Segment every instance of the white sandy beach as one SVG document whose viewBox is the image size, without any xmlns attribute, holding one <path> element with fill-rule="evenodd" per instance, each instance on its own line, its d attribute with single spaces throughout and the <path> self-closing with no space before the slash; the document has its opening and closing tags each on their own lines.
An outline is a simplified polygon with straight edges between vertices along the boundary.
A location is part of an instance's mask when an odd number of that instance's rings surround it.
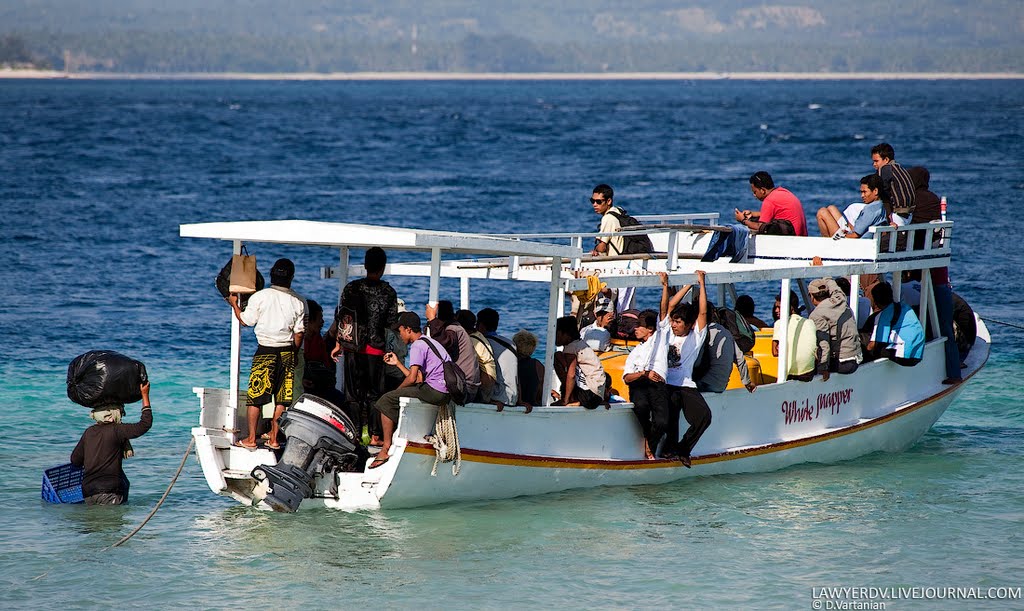
<svg viewBox="0 0 1024 611">
<path fill-rule="evenodd" d="M 227 72 L 195 73 L 140 73 L 84 72 L 69 73 L 53 70 L 0 70 L 0 79 L 154 80 L 283 80 L 306 81 L 383 81 L 387 80 L 426 81 L 557 80 L 759 80 L 984 80 L 1024 79 L 1024 73 L 961 73 L 939 72 L 873 73 L 775 72 L 626 72 L 604 73 L 497 73 L 397 72 L 307 73 L 249 73 Z"/>
</svg>

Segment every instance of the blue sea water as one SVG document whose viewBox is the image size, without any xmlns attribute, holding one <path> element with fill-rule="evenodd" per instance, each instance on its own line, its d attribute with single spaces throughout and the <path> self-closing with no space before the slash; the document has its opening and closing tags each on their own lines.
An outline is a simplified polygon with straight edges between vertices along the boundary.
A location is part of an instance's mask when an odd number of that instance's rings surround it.
<svg viewBox="0 0 1024 611">
<path fill-rule="evenodd" d="M 934 192 L 948 196 L 955 227 L 953 283 L 982 316 L 1022 325 L 1022 262 L 1015 220 L 1024 190 L 1024 84 L 1019 81 L 659 82 L 120 82 L 0 80 L 0 330 L 4 443 L 0 444 L 0 575 L 5 607 L 309 607 L 374 606 L 437 608 L 808 608 L 815 586 L 1024 586 L 1024 338 L 1018 329 L 991 323 L 995 346 L 989 363 L 921 442 L 902 455 L 878 454 L 841 464 L 800 466 L 774 473 L 698 479 L 661 487 L 599 489 L 501 501 L 388 512 L 264 514 L 211 494 L 193 457 L 153 522 L 121 548 L 104 550 L 145 518 L 173 475 L 199 413 L 192 386 L 227 386 L 229 311 L 212 286 L 230 251 L 227 243 L 178 238 L 180 223 L 291 218 L 494 232 L 588 229 L 597 223 L 586 199 L 598 181 L 614 185 L 618 202 L 635 214 L 718 211 L 756 207 L 745 178 L 763 168 L 802 199 L 809 216 L 818 206 L 854 202 L 860 176 L 871 172 L 869 148 L 880 140 L 893 143 L 901 163 L 929 167 Z M 152 378 L 156 423 L 125 467 L 132 481 L 131 505 L 119 508 L 41 505 L 38 486 L 43 469 L 64 462 L 88 422 L 86 411 L 65 398 L 64 376 L 71 357 L 98 347 L 116 349 L 146 361 Z M 475 283 L 472 306 L 500 309 L 503 329 L 542 328 L 545 288 Z M 283 255 L 299 263 L 295 289 L 330 306 L 338 287 L 318 279 L 318 267 L 337 262 L 329 250 L 258 246 L 261 268 Z M 1024 601 L 899 601 L 886 608 L 1022 607 Z M 395 279 L 400 295 L 413 305 L 426 301 L 426 283 Z M 768 316 L 768 293 L 758 296 L 760 317 Z M 458 285 L 444 282 L 441 291 L 454 300 Z"/>
</svg>

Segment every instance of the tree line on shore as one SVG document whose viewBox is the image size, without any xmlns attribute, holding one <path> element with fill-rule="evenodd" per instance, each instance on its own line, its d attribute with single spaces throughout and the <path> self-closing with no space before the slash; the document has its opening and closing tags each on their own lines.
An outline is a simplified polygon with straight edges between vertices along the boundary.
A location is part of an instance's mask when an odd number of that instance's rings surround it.
<svg viewBox="0 0 1024 611">
<path fill-rule="evenodd" d="M 457 41 L 359 40 L 334 37 L 276 37 L 185 32 L 153 32 L 116 30 L 102 34 L 33 32 L 0 36 L 0 65 L 82 71 L 149 73 L 184 72 L 309 72 L 408 71 L 467 72 L 773 72 L 1019 72 L 1024 70 L 1024 47 L 923 47 L 917 44 L 869 46 L 845 43 L 753 43 L 745 44 L 699 41 L 584 43 L 538 43 L 516 35 L 468 35 Z"/>
</svg>

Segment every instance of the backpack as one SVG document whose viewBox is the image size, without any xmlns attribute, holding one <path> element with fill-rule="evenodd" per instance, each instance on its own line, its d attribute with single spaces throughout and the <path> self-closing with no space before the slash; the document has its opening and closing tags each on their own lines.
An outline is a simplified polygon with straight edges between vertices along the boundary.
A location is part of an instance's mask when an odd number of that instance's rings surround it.
<svg viewBox="0 0 1024 611">
<path fill-rule="evenodd" d="M 710 329 L 706 329 L 705 340 L 699 352 L 692 371 L 691 378 L 695 381 L 701 380 L 706 375 L 710 368 L 711 364 L 711 350 Z"/>
<path fill-rule="evenodd" d="M 887 165 L 891 168 L 892 174 L 888 187 L 892 209 L 893 213 L 903 216 L 912 214 L 916 206 L 916 192 L 913 181 L 907 170 L 897 163 L 892 162 Z"/>
<path fill-rule="evenodd" d="M 717 309 L 719 323 L 729 331 L 742 353 L 748 352 L 754 347 L 755 341 L 755 332 L 749 323 L 736 311 L 727 307 L 722 307 Z"/>
<path fill-rule="evenodd" d="M 431 339 L 424 338 L 425 342 L 439 359 L 443 361 L 442 366 L 443 375 L 446 387 L 451 401 L 460 406 L 466 404 L 468 396 L 468 391 L 466 379 L 464 372 L 451 360 L 444 361 L 440 352 Z"/>
<path fill-rule="evenodd" d="M 795 236 L 796 234 L 793 224 L 788 220 L 776 218 L 769 222 L 761 225 L 757 233 L 759 234 L 772 235 L 778 235 Z"/>
<path fill-rule="evenodd" d="M 614 338 L 631 340 L 635 340 L 635 330 L 639 324 L 639 315 L 640 311 L 637 309 L 631 309 L 621 312 L 609 326 L 609 331 Z"/>
<path fill-rule="evenodd" d="M 654 249 L 653 245 L 648 235 L 639 233 L 629 232 L 625 232 L 623 238 L 623 250 L 620 254 L 634 254 L 651 253 Z M 621 228 L 640 226 L 641 224 L 638 220 L 631 216 L 623 208 L 621 213 L 611 209 L 607 212 L 613 215 L 619 222 Z"/>
</svg>

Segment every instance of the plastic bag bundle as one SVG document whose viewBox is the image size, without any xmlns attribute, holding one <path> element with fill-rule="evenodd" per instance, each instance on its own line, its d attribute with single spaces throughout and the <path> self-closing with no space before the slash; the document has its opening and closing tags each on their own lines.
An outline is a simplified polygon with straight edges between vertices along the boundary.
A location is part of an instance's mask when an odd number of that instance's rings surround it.
<svg viewBox="0 0 1024 611">
<path fill-rule="evenodd" d="M 69 365 L 67 376 L 67 396 L 74 402 L 90 408 L 112 403 L 128 404 L 141 400 L 140 386 L 148 382 L 148 376 L 144 363 L 113 351 L 102 350 L 87 352 L 73 359 Z"/>
</svg>

